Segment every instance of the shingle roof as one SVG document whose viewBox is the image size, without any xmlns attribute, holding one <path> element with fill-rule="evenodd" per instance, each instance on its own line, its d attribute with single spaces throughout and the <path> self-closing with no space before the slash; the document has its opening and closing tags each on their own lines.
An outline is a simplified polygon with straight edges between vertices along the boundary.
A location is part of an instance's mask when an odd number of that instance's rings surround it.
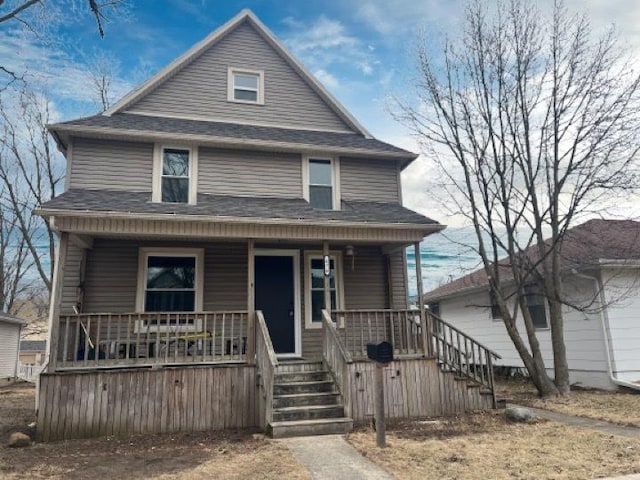
<svg viewBox="0 0 640 480">
<path fill-rule="evenodd" d="M 237 217 L 318 221 L 339 221 L 364 224 L 371 223 L 437 225 L 436 221 L 396 204 L 378 202 L 342 201 L 341 210 L 315 210 L 303 199 L 297 198 L 240 197 L 234 196 L 199 194 L 196 205 L 165 203 L 151 203 L 151 194 L 143 192 L 125 192 L 117 191 L 72 189 L 42 205 L 42 210 L 68 210 L 82 212 L 112 212 L 145 214 L 192 215 L 215 217 Z"/>
<path fill-rule="evenodd" d="M 567 231 L 562 247 L 561 255 L 563 268 L 567 270 L 574 268 L 583 269 L 599 265 L 601 260 L 640 260 L 640 222 L 628 220 L 609 220 L 595 219 L 590 220 Z M 425 294 L 425 300 L 434 301 L 467 290 L 475 289 L 489 284 L 485 269 L 480 269 L 433 290 Z M 510 270 L 506 265 L 503 278 L 508 279 L 510 275 Z M 529 257 L 535 256 L 535 249 L 531 247 Z"/>
<path fill-rule="evenodd" d="M 46 350 L 46 340 L 22 340 L 20 343 L 20 348 L 21 352 L 34 351 L 42 351 Z"/>
<path fill-rule="evenodd" d="M 362 134 L 304 130 L 196 120 L 148 116 L 136 114 L 119 113 L 108 116 L 102 114 L 50 125 L 51 131 L 68 131 L 78 127 L 89 127 L 95 129 L 109 129 L 137 133 L 160 133 L 178 135 L 194 135 L 214 139 L 232 139 L 273 144 L 293 144 L 303 146 L 331 147 L 357 151 L 369 152 L 381 155 L 386 154 L 411 160 L 417 157 L 415 154 L 376 139 L 367 138 Z"/>
</svg>

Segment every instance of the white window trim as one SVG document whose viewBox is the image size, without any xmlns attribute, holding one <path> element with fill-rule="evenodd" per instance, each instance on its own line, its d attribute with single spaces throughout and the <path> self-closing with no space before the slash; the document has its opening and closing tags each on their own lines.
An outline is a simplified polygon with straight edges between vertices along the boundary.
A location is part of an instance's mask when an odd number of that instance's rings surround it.
<svg viewBox="0 0 640 480">
<path fill-rule="evenodd" d="M 154 148 L 152 192 L 152 202 L 157 203 L 162 203 L 162 187 L 163 153 L 165 149 L 172 149 L 185 150 L 189 151 L 189 185 L 188 204 L 193 205 L 197 204 L 198 164 L 198 148 L 195 146 L 180 144 L 155 144 Z"/>
<path fill-rule="evenodd" d="M 227 100 L 230 102 L 258 105 L 264 105 L 265 101 L 264 90 L 264 71 L 233 67 L 228 67 L 228 78 L 227 82 L 228 88 L 228 96 Z M 258 75 L 258 80 L 257 101 L 243 100 L 236 99 L 234 94 L 235 88 L 234 77 L 235 73 L 253 75 Z"/>
<path fill-rule="evenodd" d="M 302 173 L 303 197 L 308 203 L 310 200 L 310 177 L 309 160 L 326 160 L 331 162 L 332 171 L 333 193 L 333 199 L 332 197 L 333 206 L 332 210 L 341 210 L 340 167 L 340 161 L 339 157 L 334 157 L 323 155 L 304 155 L 302 159 Z"/>
<path fill-rule="evenodd" d="M 203 311 L 204 271 L 204 249 L 200 248 L 169 248 L 139 247 L 138 264 L 138 273 L 136 303 L 136 312 L 141 313 L 145 313 L 145 298 L 148 258 L 150 256 L 185 257 L 195 257 L 196 273 L 194 312 L 184 312 L 187 313 L 195 313 Z M 157 327 L 161 329 L 164 327 Z"/>
<path fill-rule="evenodd" d="M 305 329 L 318 329 L 322 328 L 322 322 L 312 322 L 311 317 L 311 259 L 323 259 L 323 251 L 305 251 L 304 256 L 304 293 L 305 315 Z M 330 251 L 329 256 L 334 260 L 335 264 L 337 287 L 336 293 L 337 295 L 336 303 L 339 310 L 344 310 L 344 293 L 343 268 L 343 257 L 341 251 Z M 338 325 L 340 328 L 344 327 L 341 320 Z"/>
</svg>

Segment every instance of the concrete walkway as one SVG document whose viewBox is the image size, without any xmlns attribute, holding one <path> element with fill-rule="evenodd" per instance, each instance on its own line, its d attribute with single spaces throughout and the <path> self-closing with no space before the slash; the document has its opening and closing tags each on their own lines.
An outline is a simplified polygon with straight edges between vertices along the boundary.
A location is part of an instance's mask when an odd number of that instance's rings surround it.
<svg viewBox="0 0 640 480">
<path fill-rule="evenodd" d="M 632 438 L 640 438 L 640 428 L 629 426 L 623 426 L 604 421 L 596 420 L 588 418 L 553 412 L 548 410 L 509 404 L 508 406 L 516 406 L 528 409 L 534 413 L 538 417 L 574 426 L 592 429 L 603 433 L 617 435 Z M 640 475 L 638 479 L 640 480 Z"/>
<path fill-rule="evenodd" d="M 323 435 L 310 437 L 297 437 L 280 440 L 290 449 L 296 459 L 302 463 L 310 472 L 313 479 L 320 480 L 391 480 L 392 478 L 387 472 L 364 457 L 356 450 L 341 435 Z"/>
</svg>

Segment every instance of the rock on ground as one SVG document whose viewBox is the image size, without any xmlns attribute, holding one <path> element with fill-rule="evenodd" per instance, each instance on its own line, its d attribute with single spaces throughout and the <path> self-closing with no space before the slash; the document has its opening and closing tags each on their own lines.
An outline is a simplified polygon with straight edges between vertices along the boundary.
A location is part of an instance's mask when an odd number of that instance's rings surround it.
<svg viewBox="0 0 640 480">
<path fill-rule="evenodd" d="M 532 412 L 528 409 L 520 407 L 510 407 L 505 410 L 505 415 L 508 420 L 515 422 L 525 422 L 530 421 L 534 417 Z"/>
<path fill-rule="evenodd" d="M 8 443 L 8 447 L 15 448 L 28 447 L 31 443 L 31 438 L 27 435 L 23 433 L 19 432 L 15 432 L 10 435 Z"/>
</svg>

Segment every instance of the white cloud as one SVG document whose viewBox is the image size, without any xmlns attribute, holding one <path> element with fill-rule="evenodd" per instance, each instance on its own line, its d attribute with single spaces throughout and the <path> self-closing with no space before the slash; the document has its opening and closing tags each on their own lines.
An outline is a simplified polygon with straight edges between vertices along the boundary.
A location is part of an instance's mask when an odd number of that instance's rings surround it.
<svg viewBox="0 0 640 480">
<path fill-rule="evenodd" d="M 292 17 L 287 17 L 281 21 L 291 30 L 283 36 L 284 42 L 296 56 L 300 58 L 314 70 L 322 70 L 326 73 L 333 68 L 347 68 L 364 75 L 373 75 L 377 63 L 371 46 L 349 32 L 342 22 L 322 15 L 309 24 L 304 23 Z"/>
<path fill-rule="evenodd" d="M 51 45 L 44 45 L 36 39 L 17 31 L 0 31 L 0 55 L 3 67 L 19 75 L 23 75 L 36 86 L 49 91 L 57 105 L 67 102 L 84 104 L 83 113 L 90 109 L 89 105 L 94 103 L 95 97 L 90 85 L 89 68 L 87 63 L 72 57 L 61 49 Z M 121 96 L 133 87 L 130 83 L 120 78 L 113 78 L 111 94 L 116 97 Z"/>
<path fill-rule="evenodd" d="M 340 86 L 339 82 L 336 77 L 329 73 L 323 69 L 319 69 L 314 72 L 314 76 L 326 87 L 332 90 L 336 90 Z"/>
</svg>

